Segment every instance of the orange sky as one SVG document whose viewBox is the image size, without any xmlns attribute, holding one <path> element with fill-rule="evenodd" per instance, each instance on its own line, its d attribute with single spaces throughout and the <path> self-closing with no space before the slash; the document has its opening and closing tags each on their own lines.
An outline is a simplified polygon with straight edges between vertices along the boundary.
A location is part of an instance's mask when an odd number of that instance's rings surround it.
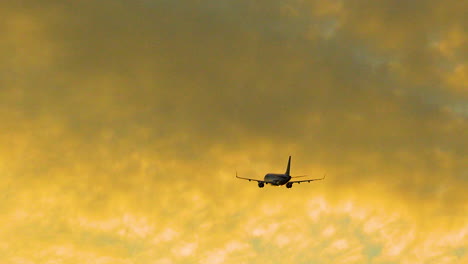
<svg viewBox="0 0 468 264">
<path fill-rule="evenodd" d="M 468 263 L 468 169 L 468 83 L 466 18 L 464 1 L 292 1 L 216 1 L 112 0 L 92 1 L 25 1 L 0 2 L 0 241 L 0 263 L 122 263 L 165 264 L 188 263 Z M 255 183 L 235 179 L 236 169 L 241 176 L 262 179 L 266 172 L 284 172 L 288 155 L 292 155 L 291 174 L 320 177 L 327 171 L 326 181 L 295 185 L 291 188 L 267 186 L 260 190 Z"/>
</svg>

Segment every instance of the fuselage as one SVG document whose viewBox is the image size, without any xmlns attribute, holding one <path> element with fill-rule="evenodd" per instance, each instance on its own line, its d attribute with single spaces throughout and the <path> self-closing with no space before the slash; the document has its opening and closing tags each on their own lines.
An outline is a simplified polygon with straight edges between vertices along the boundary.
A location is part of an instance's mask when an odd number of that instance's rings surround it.
<svg viewBox="0 0 468 264">
<path fill-rule="evenodd" d="M 277 186 L 283 185 L 287 183 L 291 178 L 291 176 L 284 174 L 279 174 L 269 173 L 264 176 L 264 181 L 265 183 Z"/>
</svg>

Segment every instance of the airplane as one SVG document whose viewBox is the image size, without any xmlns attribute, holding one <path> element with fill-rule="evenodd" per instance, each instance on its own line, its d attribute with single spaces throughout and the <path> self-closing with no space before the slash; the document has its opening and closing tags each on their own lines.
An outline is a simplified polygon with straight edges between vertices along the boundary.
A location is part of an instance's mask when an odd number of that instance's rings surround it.
<svg viewBox="0 0 468 264">
<path fill-rule="evenodd" d="M 258 182 L 258 186 L 259 188 L 263 188 L 265 184 L 269 184 L 275 186 L 287 185 L 286 186 L 287 188 L 291 188 L 294 182 L 295 183 L 308 182 L 320 180 L 324 180 L 326 175 L 322 178 L 303 180 L 291 181 L 292 177 L 293 178 L 305 177 L 307 175 L 299 176 L 291 176 L 290 173 L 291 156 L 289 156 L 288 164 L 287 165 L 286 172 L 283 174 L 269 173 L 264 176 L 264 180 L 262 180 L 240 177 L 238 176 L 236 170 L 236 177 L 240 179 L 251 181 L 255 181 Z"/>
</svg>

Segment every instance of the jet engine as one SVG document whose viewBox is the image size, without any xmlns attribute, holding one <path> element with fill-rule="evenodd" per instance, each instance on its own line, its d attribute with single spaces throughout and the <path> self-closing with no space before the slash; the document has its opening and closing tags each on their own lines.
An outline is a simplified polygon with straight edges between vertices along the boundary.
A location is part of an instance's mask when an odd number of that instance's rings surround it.
<svg viewBox="0 0 468 264">
<path fill-rule="evenodd" d="M 264 183 L 262 182 L 258 182 L 258 186 L 259 188 L 263 188 L 264 187 Z"/>
<path fill-rule="evenodd" d="M 288 182 L 286 185 L 287 188 L 291 188 L 293 184 L 294 183 Z"/>
</svg>

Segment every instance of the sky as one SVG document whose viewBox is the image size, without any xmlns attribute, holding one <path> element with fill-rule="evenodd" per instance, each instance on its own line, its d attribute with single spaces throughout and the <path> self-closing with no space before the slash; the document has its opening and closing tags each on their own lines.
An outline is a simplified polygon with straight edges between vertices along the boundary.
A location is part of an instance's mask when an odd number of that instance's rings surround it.
<svg viewBox="0 0 468 264">
<path fill-rule="evenodd" d="M 99 264 L 266 263 L 468 263 L 468 42 L 467 1 L 449 1 L 231 0 L 167 0 L 33 1 L 0 1 L 0 262 L 10 264 L 94 263 Z M 262 179 L 267 172 L 284 172 L 288 156 L 292 155 L 291 174 L 317 178 L 327 174 L 326 180 L 295 185 L 291 188 L 267 186 L 261 190 L 255 183 L 234 178 L 236 171 L 240 176 Z"/>
</svg>

